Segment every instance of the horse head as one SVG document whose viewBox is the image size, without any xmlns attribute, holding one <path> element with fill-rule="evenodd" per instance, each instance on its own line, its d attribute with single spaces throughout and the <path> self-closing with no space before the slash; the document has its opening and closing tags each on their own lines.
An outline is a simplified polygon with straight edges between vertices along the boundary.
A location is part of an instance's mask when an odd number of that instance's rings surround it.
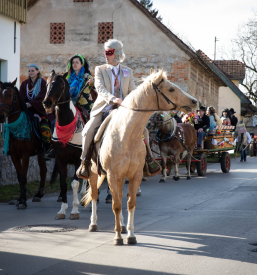
<svg viewBox="0 0 257 275">
<path fill-rule="evenodd" d="M 17 89 L 15 86 L 17 81 L 17 77 L 12 83 L 2 83 L 0 80 L 0 123 L 4 123 L 7 116 L 8 117 L 9 116 L 14 109 L 14 108 L 16 101 L 17 98 L 16 97 L 15 89 Z"/>
<path fill-rule="evenodd" d="M 174 122 L 172 118 L 169 114 L 169 112 L 157 111 L 151 116 L 146 126 L 146 127 L 150 132 L 154 132 L 159 129 L 164 128 L 168 131 L 170 131 L 174 126 Z"/>
<path fill-rule="evenodd" d="M 197 107 L 197 99 L 185 92 L 173 83 L 168 80 L 166 73 L 162 70 L 151 74 L 148 78 L 152 86 L 152 88 L 156 95 L 157 99 L 157 108 L 168 111 L 171 110 L 178 110 L 187 113 L 191 111 Z"/>
<path fill-rule="evenodd" d="M 53 112 L 54 111 L 54 107 L 58 105 L 58 104 L 70 99 L 69 86 L 68 82 L 66 78 L 68 74 L 66 71 L 66 73 L 62 75 L 56 74 L 54 70 L 52 70 L 47 82 L 47 92 L 45 97 L 43 101 L 43 105 L 45 109 L 47 114 L 49 114 Z"/>
</svg>

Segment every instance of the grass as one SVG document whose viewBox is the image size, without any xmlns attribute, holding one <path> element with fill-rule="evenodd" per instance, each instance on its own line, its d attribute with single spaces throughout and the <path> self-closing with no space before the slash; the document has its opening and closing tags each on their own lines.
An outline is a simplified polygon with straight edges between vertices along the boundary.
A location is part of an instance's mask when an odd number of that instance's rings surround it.
<svg viewBox="0 0 257 275">
<path fill-rule="evenodd" d="M 7 202 L 11 200 L 16 200 L 19 198 L 20 194 L 20 188 L 19 184 L 14 184 L 16 185 L 12 185 L 0 186 L 0 202 Z M 37 193 L 40 183 L 39 181 L 32 181 L 34 182 L 29 182 L 26 187 L 27 189 L 27 198 L 31 198 Z M 49 182 L 46 182 L 44 193 L 47 194 L 55 193 L 56 192 L 60 192 L 60 181 L 58 180 L 52 185 L 50 185 Z M 68 190 L 72 190 L 71 185 L 72 178 L 68 178 L 67 181 L 67 188 Z"/>
</svg>

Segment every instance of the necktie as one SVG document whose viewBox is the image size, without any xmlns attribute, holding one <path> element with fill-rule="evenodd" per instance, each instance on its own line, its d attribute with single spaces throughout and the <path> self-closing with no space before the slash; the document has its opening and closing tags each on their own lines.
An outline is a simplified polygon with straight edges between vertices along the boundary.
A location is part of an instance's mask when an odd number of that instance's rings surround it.
<svg viewBox="0 0 257 275">
<path fill-rule="evenodd" d="M 119 74 L 119 70 L 117 75 L 116 76 L 114 69 L 115 68 L 112 68 L 112 72 L 115 78 L 114 87 L 114 95 L 116 98 L 120 98 L 120 87 L 118 78 Z"/>
</svg>

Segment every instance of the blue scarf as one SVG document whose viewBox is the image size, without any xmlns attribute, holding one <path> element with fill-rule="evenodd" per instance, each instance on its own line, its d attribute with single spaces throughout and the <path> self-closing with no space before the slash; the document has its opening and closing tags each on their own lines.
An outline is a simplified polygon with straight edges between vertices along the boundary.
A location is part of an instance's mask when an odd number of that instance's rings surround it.
<svg viewBox="0 0 257 275">
<path fill-rule="evenodd" d="M 28 117 L 25 112 L 22 111 L 18 119 L 12 123 L 6 124 L 4 124 L 4 130 L 3 134 L 4 140 L 4 153 L 6 156 L 9 148 L 9 143 L 10 133 L 12 133 L 14 138 L 18 139 L 19 140 L 31 140 L 31 132 L 32 128 L 31 123 Z"/>
<path fill-rule="evenodd" d="M 80 70 L 79 74 L 76 76 L 75 70 L 74 72 L 73 70 L 69 78 L 68 82 L 70 86 L 70 94 L 73 102 L 76 102 L 78 98 L 80 92 L 84 81 L 84 77 L 85 69 L 83 66 Z"/>
</svg>

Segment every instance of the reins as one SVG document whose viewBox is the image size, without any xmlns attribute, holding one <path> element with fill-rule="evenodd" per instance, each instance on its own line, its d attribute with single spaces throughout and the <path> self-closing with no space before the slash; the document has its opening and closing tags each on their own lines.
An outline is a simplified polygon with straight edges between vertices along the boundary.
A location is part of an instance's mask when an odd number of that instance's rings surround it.
<svg viewBox="0 0 257 275">
<path fill-rule="evenodd" d="M 131 110 L 141 112 L 149 112 L 160 111 L 164 111 L 175 110 L 177 107 L 177 105 L 173 102 L 164 94 L 163 93 L 158 87 L 164 80 L 162 79 L 156 86 L 156 84 L 152 82 L 152 85 L 156 95 L 156 97 L 158 109 L 137 109 L 128 107 L 121 104 L 121 105 L 118 106 Z M 168 104 L 173 104 L 174 108 L 167 110 L 160 109 L 159 102 L 159 98 L 158 94 L 162 95 L 165 100 L 166 100 Z"/>
</svg>

